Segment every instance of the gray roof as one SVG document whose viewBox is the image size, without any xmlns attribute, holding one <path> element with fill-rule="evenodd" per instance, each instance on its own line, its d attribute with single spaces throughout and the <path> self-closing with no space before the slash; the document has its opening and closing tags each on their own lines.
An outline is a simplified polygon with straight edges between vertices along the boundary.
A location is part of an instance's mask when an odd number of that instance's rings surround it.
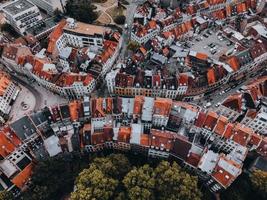
<svg viewBox="0 0 267 200">
<path fill-rule="evenodd" d="M 132 129 L 132 133 L 131 136 L 130 143 L 136 144 L 140 144 L 140 140 L 142 131 L 142 127 L 141 124 L 133 124 L 131 125 Z"/>
<path fill-rule="evenodd" d="M 37 131 L 35 127 L 28 116 L 25 116 L 11 124 L 10 126 L 12 129 L 20 139 L 25 140 L 29 138 L 34 135 Z"/>
<path fill-rule="evenodd" d="M 31 8 L 32 7 L 36 6 L 27 0 L 18 0 L 16 1 L 15 1 L 11 3 L 4 7 L 3 6 L 3 10 L 11 15 L 15 15 Z"/>
</svg>

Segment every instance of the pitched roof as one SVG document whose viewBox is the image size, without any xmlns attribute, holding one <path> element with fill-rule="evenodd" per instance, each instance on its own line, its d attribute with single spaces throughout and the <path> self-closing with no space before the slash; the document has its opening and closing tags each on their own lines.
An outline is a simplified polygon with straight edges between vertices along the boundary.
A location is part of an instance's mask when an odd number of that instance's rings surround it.
<svg viewBox="0 0 267 200">
<path fill-rule="evenodd" d="M 227 62 L 234 71 L 238 71 L 238 70 L 240 67 L 238 59 L 236 56 L 234 56 L 230 57 L 227 61 Z"/>
<path fill-rule="evenodd" d="M 13 182 L 18 188 L 22 189 L 29 180 L 31 176 L 33 170 L 33 166 L 34 166 L 33 163 L 30 164 L 26 167 L 10 181 Z"/>
</svg>

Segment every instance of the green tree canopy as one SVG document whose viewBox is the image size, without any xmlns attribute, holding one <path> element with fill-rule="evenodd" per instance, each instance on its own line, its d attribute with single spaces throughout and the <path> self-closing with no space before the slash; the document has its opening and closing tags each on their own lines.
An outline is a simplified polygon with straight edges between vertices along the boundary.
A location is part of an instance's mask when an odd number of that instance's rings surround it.
<svg viewBox="0 0 267 200">
<path fill-rule="evenodd" d="M 120 179 L 122 178 L 130 171 L 131 167 L 129 161 L 124 155 L 120 154 L 112 154 L 106 157 L 93 159 L 95 160 L 93 162 L 97 167 L 100 171 L 101 171 L 106 175 L 116 179 Z"/>
<path fill-rule="evenodd" d="M 76 189 L 71 195 L 71 200 L 86 200 L 97 199 L 106 200 L 110 199 L 114 192 L 118 184 L 118 181 L 114 179 L 110 178 L 106 176 L 98 169 L 97 168 L 95 164 L 92 164 L 89 169 L 86 169 L 81 172 L 78 177 L 76 181 Z"/>
<path fill-rule="evenodd" d="M 157 196 L 160 200 L 177 200 L 175 199 L 184 200 L 200 200 L 201 198 L 201 193 L 199 189 L 198 188 L 197 181 L 198 183 L 197 177 L 191 176 L 185 172 L 181 170 L 181 169 L 175 161 L 172 165 L 168 162 L 166 161 L 162 161 L 156 168 L 154 171 L 155 172 L 155 176 L 156 186 L 155 188 Z"/>
<path fill-rule="evenodd" d="M 130 41 L 127 46 L 128 51 L 129 50 L 136 51 L 140 46 L 137 42 L 133 41 Z"/>
<path fill-rule="evenodd" d="M 96 20 L 98 16 L 97 12 L 95 12 L 96 7 L 92 5 L 90 0 L 68 0 L 66 4 L 66 11 L 67 15 L 79 21 L 87 23 L 91 23 Z"/>
<path fill-rule="evenodd" d="M 254 170 L 251 175 L 251 180 L 253 188 L 264 198 L 267 198 L 267 172 L 259 170 Z"/>
<path fill-rule="evenodd" d="M 153 169 L 148 165 L 144 165 L 143 167 L 137 168 L 132 169 L 124 178 L 123 183 L 127 191 L 129 199 L 134 200 L 150 200 L 154 199 L 154 193 L 153 191 L 155 187 L 155 181 Z"/>
<path fill-rule="evenodd" d="M 3 190 L 5 191 L 0 191 L 0 200 L 13 200 L 14 198 L 11 192 L 7 191 Z"/>
<path fill-rule="evenodd" d="M 61 198 L 65 194 L 69 194 L 73 189 L 73 185 L 76 177 L 77 177 L 81 170 L 88 166 L 88 162 L 85 156 L 82 160 L 79 154 L 69 153 L 71 154 L 63 154 L 60 156 L 55 157 L 40 161 L 35 168 L 32 177 L 31 181 L 32 185 L 27 191 L 23 193 L 23 199 L 32 200 L 57 200 Z"/>
</svg>

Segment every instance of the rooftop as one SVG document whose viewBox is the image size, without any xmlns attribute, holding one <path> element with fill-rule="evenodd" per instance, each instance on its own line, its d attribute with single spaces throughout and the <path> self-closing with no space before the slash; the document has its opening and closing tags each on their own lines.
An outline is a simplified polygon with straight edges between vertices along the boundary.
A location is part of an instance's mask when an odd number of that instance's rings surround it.
<svg viewBox="0 0 267 200">
<path fill-rule="evenodd" d="M 33 7 L 37 7 L 29 1 L 27 0 L 17 0 L 12 2 L 11 2 L 7 5 L 4 7 L 3 6 L 3 10 L 11 15 L 17 15 L 17 14 L 25 11 Z"/>
<path fill-rule="evenodd" d="M 103 36 L 107 29 L 101 26 L 94 25 L 88 24 L 81 22 L 74 22 L 73 26 L 69 23 L 67 23 L 64 27 L 64 31 L 66 31 L 78 33 L 86 35 L 98 35 Z"/>
</svg>

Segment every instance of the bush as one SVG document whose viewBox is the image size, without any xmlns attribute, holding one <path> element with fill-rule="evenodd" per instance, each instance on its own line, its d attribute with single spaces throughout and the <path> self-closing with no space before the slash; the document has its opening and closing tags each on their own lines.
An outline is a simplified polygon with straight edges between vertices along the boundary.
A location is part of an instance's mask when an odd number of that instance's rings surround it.
<svg viewBox="0 0 267 200">
<path fill-rule="evenodd" d="M 120 15 L 118 16 L 114 19 L 115 23 L 119 24 L 120 25 L 124 24 L 126 19 L 127 18 L 123 15 Z"/>
</svg>

